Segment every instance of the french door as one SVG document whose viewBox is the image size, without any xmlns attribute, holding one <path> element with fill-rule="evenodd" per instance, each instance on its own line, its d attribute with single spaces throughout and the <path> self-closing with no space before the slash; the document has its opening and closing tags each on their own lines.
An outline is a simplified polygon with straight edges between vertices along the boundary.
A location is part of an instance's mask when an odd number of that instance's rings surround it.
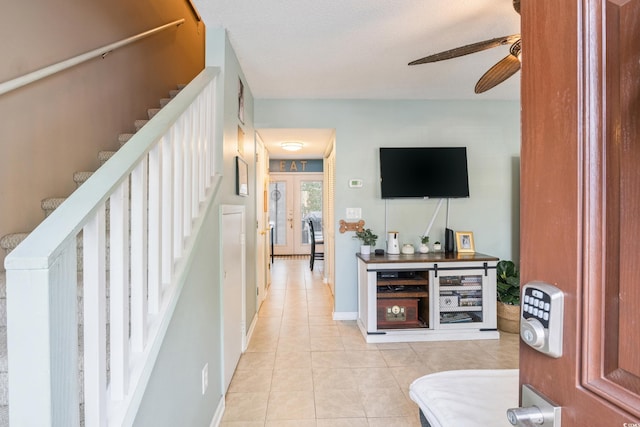
<svg viewBox="0 0 640 427">
<path fill-rule="evenodd" d="M 303 254 L 310 254 L 309 220 L 313 221 L 315 235 L 317 239 L 322 235 L 322 201 L 323 175 L 319 173 L 291 174 L 282 174 L 272 173 L 270 177 L 269 194 L 269 221 L 272 228 L 273 247 L 275 255 Z"/>
</svg>

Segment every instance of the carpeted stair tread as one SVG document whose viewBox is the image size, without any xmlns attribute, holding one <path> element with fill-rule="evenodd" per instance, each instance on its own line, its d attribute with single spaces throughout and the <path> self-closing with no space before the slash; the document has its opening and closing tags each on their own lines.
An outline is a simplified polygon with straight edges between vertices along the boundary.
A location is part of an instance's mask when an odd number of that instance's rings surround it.
<svg viewBox="0 0 640 427">
<path fill-rule="evenodd" d="M 170 90 L 169 93 L 170 97 L 172 98 L 176 96 L 180 91 L 182 89 L 173 89 L 175 90 Z"/>
<path fill-rule="evenodd" d="M 148 115 L 149 119 L 151 119 L 162 109 L 158 108 L 152 108 L 147 110 L 148 111 Z"/>
<path fill-rule="evenodd" d="M 98 161 L 99 159 L 101 165 L 103 164 L 111 158 L 116 152 L 117 151 L 113 151 L 103 150 L 98 153 Z"/>
<path fill-rule="evenodd" d="M 140 130 L 149 120 L 144 120 L 140 119 L 135 121 L 134 126 L 136 130 L 136 132 Z"/>
<path fill-rule="evenodd" d="M 84 183 L 88 179 L 92 176 L 94 172 L 90 171 L 78 171 L 80 172 L 75 172 L 73 175 L 73 179 L 77 186 L 78 187 Z"/>
<path fill-rule="evenodd" d="M 53 197 L 51 198 L 47 198 L 42 200 L 41 203 L 41 207 L 45 213 L 45 217 L 47 217 L 67 199 L 63 197 Z"/>
<path fill-rule="evenodd" d="M 128 142 L 134 134 L 132 133 L 123 133 L 118 136 L 118 142 L 119 142 L 121 146 Z"/>
<path fill-rule="evenodd" d="M 161 99 L 160 100 L 160 107 L 162 108 L 166 106 L 171 100 L 171 98 L 163 98 Z"/>
<path fill-rule="evenodd" d="M 20 232 L 18 233 L 14 233 L 8 234 L 0 238 L 0 248 L 4 249 L 8 253 L 10 252 L 20 243 L 28 236 L 29 232 Z"/>
</svg>

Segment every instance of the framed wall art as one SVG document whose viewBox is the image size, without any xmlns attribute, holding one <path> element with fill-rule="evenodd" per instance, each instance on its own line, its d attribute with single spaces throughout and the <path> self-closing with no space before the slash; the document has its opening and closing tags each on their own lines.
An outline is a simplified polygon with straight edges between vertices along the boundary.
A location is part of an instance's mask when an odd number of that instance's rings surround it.
<svg viewBox="0 0 640 427">
<path fill-rule="evenodd" d="M 248 196 L 248 165 L 240 156 L 236 156 L 236 194 L 240 196 Z"/>
</svg>

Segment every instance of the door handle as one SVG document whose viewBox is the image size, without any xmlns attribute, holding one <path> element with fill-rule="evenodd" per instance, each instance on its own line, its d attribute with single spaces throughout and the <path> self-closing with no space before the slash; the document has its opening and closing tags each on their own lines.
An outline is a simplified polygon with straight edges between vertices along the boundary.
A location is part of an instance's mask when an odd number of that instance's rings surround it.
<svg viewBox="0 0 640 427">
<path fill-rule="evenodd" d="M 545 427 L 560 427 L 561 417 L 561 407 L 551 401 L 527 384 L 522 385 L 522 403 L 523 407 L 515 408 L 511 408 L 507 410 L 507 419 L 513 426 L 534 427 L 540 426 Z"/>
<path fill-rule="evenodd" d="M 530 407 L 522 408 L 511 408 L 507 410 L 507 416 L 508 420 L 512 425 L 517 426 L 525 426 L 530 427 L 539 426 L 544 424 L 544 415 L 540 409 L 534 405 Z"/>
</svg>

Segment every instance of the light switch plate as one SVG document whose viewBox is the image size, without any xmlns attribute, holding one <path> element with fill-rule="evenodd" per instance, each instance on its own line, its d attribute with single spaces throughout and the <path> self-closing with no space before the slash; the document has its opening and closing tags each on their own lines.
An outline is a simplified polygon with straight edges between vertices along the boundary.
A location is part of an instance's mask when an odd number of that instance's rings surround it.
<svg viewBox="0 0 640 427">
<path fill-rule="evenodd" d="M 346 218 L 349 219 L 360 219 L 361 217 L 361 208 L 346 208 Z"/>
<path fill-rule="evenodd" d="M 361 179 L 350 179 L 349 182 L 349 187 L 352 188 L 361 188 L 363 185 L 363 180 Z"/>
</svg>

